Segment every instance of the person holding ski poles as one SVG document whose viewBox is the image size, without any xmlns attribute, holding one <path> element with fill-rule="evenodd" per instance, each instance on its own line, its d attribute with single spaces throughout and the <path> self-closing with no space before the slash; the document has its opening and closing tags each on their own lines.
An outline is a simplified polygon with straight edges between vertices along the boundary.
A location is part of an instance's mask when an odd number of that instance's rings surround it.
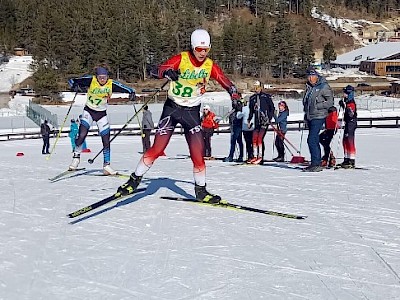
<svg viewBox="0 0 400 300">
<path fill-rule="evenodd" d="M 152 147 L 143 155 L 134 171 L 127 182 L 118 188 L 118 192 L 122 195 L 127 195 L 135 192 L 144 174 L 150 169 L 154 162 L 163 152 L 168 144 L 177 124 L 180 123 L 184 129 L 185 137 L 189 147 L 190 156 L 193 163 L 193 174 L 195 185 L 195 195 L 197 200 L 212 203 L 220 203 L 220 196 L 209 193 L 206 188 L 206 168 L 204 158 L 204 142 L 201 130 L 200 111 L 200 106 L 205 87 L 210 78 L 214 78 L 230 95 L 233 105 L 239 100 L 240 96 L 235 86 L 224 74 L 220 67 L 207 56 L 211 48 L 211 41 L 209 33 L 203 29 L 195 29 L 191 35 L 191 48 L 172 57 L 158 67 L 157 78 L 166 78 L 171 81 L 166 102 L 165 102 Z"/>
<path fill-rule="evenodd" d="M 94 120 L 96 123 L 102 140 L 104 161 L 103 166 L 103 171 L 105 175 L 114 175 L 117 173 L 110 165 L 110 127 L 107 116 L 107 103 L 113 92 L 129 93 L 129 99 L 133 101 L 135 98 L 135 90 L 122 84 L 117 81 L 110 79 L 108 71 L 105 67 L 100 66 L 95 69 L 95 76 L 89 75 L 78 78 L 69 79 L 68 83 L 75 92 L 77 92 L 87 88 L 87 100 L 82 114 L 82 118 L 79 127 L 79 133 L 75 143 L 76 145 L 72 161 L 69 167 L 69 170 L 73 170 L 77 169 L 80 162 L 80 154 L 82 151 L 82 145 Z"/>
<path fill-rule="evenodd" d="M 328 114 L 328 109 L 335 104 L 334 103 L 333 91 L 325 79 L 317 73 L 315 69 L 311 66 L 306 70 L 307 76 L 306 91 L 303 98 L 304 114 L 304 120 L 309 129 L 307 141 L 311 157 L 311 164 L 302 170 L 306 172 L 319 172 L 323 170 L 321 166 L 321 150 L 319 142 L 319 133 L 325 123 L 325 119 Z"/>
<path fill-rule="evenodd" d="M 264 142 L 264 138 L 266 134 L 269 125 L 274 115 L 275 108 L 272 100 L 270 95 L 262 91 L 262 84 L 258 81 L 254 82 L 255 93 L 250 98 L 249 103 L 249 107 L 250 111 L 249 116 L 247 120 L 249 128 L 254 115 L 255 117 L 255 121 L 252 139 L 253 145 L 253 151 L 254 156 L 250 163 L 255 164 L 262 164 L 264 159 L 265 146 Z"/>
<path fill-rule="evenodd" d="M 275 146 L 277 150 L 278 154 L 277 158 L 272 159 L 277 162 L 283 162 L 285 158 L 285 146 L 284 142 L 286 131 L 287 133 L 287 119 L 289 115 L 289 109 L 286 102 L 282 100 L 278 104 L 279 111 L 278 116 L 274 116 L 275 120 L 277 124 L 277 132 L 275 140 Z"/>
<path fill-rule="evenodd" d="M 344 101 L 342 100 L 339 101 L 339 105 L 343 108 L 344 112 L 343 120 L 345 123 L 344 134 L 343 138 L 344 160 L 338 167 L 349 169 L 350 168 L 355 168 L 355 158 L 356 154 L 355 141 L 355 131 L 357 127 L 357 107 L 355 102 L 354 95 L 355 91 L 353 86 L 349 85 L 343 89 Z"/>
</svg>

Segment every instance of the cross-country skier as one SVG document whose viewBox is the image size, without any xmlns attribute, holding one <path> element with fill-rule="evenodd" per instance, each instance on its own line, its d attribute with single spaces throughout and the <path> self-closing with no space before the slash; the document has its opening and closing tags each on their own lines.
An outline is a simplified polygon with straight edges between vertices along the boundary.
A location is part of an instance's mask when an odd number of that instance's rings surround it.
<svg viewBox="0 0 400 300">
<path fill-rule="evenodd" d="M 353 86 L 349 85 L 343 89 L 344 101 L 342 100 L 339 101 L 339 105 L 344 109 L 344 115 L 343 119 L 345 123 L 344 134 L 343 138 L 344 160 L 339 166 L 343 168 L 355 168 L 355 158 L 356 154 L 355 141 L 355 131 L 357 127 L 357 109 L 355 101 L 354 96 L 355 91 Z"/>
<path fill-rule="evenodd" d="M 204 142 L 201 131 L 200 106 L 206 83 L 212 78 L 216 80 L 229 93 L 234 104 L 240 97 L 236 87 L 224 74 L 220 67 L 207 57 L 211 47 L 210 33 L 203 29 L 197 29 L 191 35 L 191 47 L 189 51 L 185 51 L 172 57 L 158 67 L 158 79 L 165 78 L 171 80 L 168 92 L 168 97 L 164 105 L 162 114 L 157 128 L 153 145 L 141 158 L 136 168 L 127 182 L 117 189 L 123 195 L 133 193 L 141 182 L 142 177 L 150 168 L 167 146 L 177 124 L 180 123 L 184 129 L 185 137 L 189 147 L 190 156 L 193 163 L 193 173 L 195 184 L 195 195 L 198 200 L 211 203 L 217 203 L 221 200 L 220 196 L 209 193 L 206 189 L 206 168 L 203 156 L 204 152 Z"/>
<path fill-rule="evenodd" d="M 68 83 L 75 92 L 86 90 L 87 88 L 87 100 L 83 112 L 79 127 L 79 134 L 75 142 L 76 145 L 72 161 L 69 167 L 70 170 L 77 169 L 80 162 L 80 154 L 82 150 L 82 145 L 94 120 L 96 123 L 102 140 L 104 161 L 103 168 L 104 175 L 114 175 L 117 173 L 110 165 L 110 127 L 107 116 L 107 103 L 113 92 L 129 93 L 129 97 L 132 102 L 135 98 L 135 90 L 109 78 L 107 68 L 99 66 L 95 70 L 95 76 L 90 75 L 78 78 L 69 79 Z"/>
</svg>

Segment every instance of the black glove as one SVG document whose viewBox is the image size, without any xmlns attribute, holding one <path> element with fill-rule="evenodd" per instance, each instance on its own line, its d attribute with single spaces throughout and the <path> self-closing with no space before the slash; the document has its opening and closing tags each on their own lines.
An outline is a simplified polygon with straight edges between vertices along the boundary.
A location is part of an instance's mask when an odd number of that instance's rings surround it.
<svg viewBox="0 0 400 300">
<path fill-rule="evenodd" d="M 339 102 L 339 106 L 343 109 L 345 109 L 345 104 L 343 100 L 340 100 Z"/>
<path fill-rule="evenodd" d="M 71 89 L 73 90 L 71 91 L 78 92 L 82 92 L 82 88 L 78 85 L 80 84 L 74 83 Z"/>
<path fill-rule="evenodd" d="M 180 71 L 181 70 L 177 70 L 169 69 L 163 72 L 163 77 L 166 78 L 171 81 L 177 81 L 179 79 Z"/>
<path fill-rule="evenodd" d="M 133 93 L 129 93 L 129 100 L 131 101 L 135 101 L 136 96 L 134 91 Z"/>
</svg>

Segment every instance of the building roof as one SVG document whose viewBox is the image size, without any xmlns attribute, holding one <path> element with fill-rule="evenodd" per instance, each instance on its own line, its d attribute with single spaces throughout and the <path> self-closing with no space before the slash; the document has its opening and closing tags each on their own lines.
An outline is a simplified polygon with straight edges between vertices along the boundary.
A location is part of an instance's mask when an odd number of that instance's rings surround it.
<svg viewBox="0 0 400 300">
<path fill-rule="evenodd" d="M 330 63 L 341 65 L 350 65 L 359 66 L 362 61 L 371 60 L 380 60 L 400 53 L 400 42 L 379 42 L 381 43 L 372 44 L 349 52 L 338 56 L 336 60 Z"/>
</svg>

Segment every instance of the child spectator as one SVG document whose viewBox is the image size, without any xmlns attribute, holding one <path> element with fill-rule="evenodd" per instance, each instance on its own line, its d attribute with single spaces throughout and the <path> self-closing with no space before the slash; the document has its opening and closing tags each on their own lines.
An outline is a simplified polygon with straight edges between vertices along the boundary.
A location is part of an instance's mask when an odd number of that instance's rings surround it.
<svg viewBox="0 0 400 300">
<path fill-rule="evenodd" d="M 278 105 L 279 111 L 278 116 L 274 116 L 275 120 L 277 124 L 277 132 L 275 140 L 275 144 L 278 154 L 277 158 L 272 159 L 277 162 L 283 162 L 284 160 L 285 150 L 284 141 L 285 135 L 287 131 L 287 118 L 289 115 L 289 109 L 286 102 L 284 101 L 280 101 Z"/>
<path fill-rule="evenodd" d="M 202 131 L 204 142 L 204 158 L 207 159 L 212 159 L 211 142 L 211 137 L 213 136 L 214 130 L 218 128 L 219 126 L 216 120 L 216 116 L 215 113 L 210 110 L 210 106 L 206 104 L 203 108 L 203 113 L 201 119 L 201 123 Z"/>
<path fill-rule="evenodd" d="M 324 155 L 322 156 L 321 165 L 323 167 L 334 167 L 336 163 L 336 160 L 331 149 L 331 142 L 337 130 L 338 126 L 338 115 L 336 107 L 333 106 L 328 109 L 328 115 L 325 121 L 325 129 L 319 136 L 319 143 L 323 146 L 324 150 Z"/>
</svg>

